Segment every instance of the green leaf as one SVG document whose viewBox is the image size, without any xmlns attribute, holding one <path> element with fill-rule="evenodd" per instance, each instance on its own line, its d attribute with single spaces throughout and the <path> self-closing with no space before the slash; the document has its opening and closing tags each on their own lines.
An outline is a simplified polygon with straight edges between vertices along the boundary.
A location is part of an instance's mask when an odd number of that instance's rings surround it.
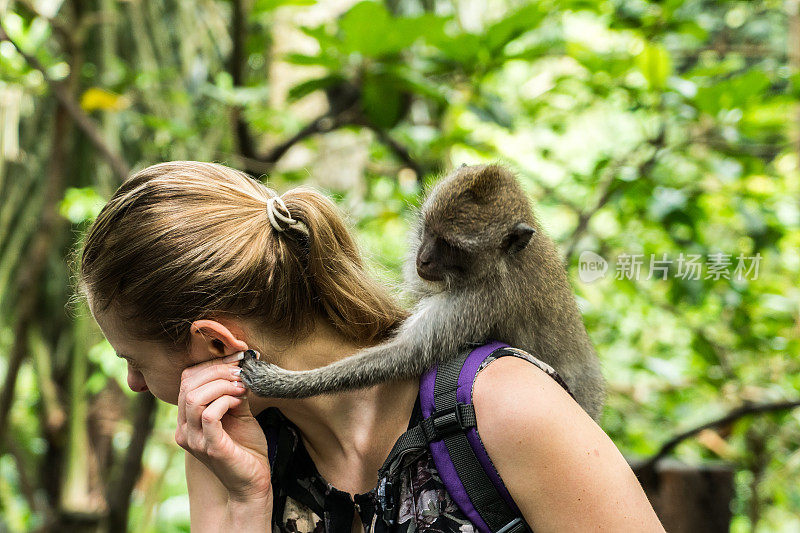
<svg viewBox="0 0 800 533">
<path fill-rule="evenodd" d="M 73 223 L 78 224 L 86 221 L 95 219 L 106 202 L 92 187 L 76 188 L 71 187 L 65 191 L 65 195 L 59 205 L 59 213 Z"/>
<path fill-rule="evenodd" d="M 288 101 L 293 102 L 318 90 L 327 88 L 343 82 L 344 78 L 338 75 L 331 75 L 320 78 L 309 80 L 292 87 L 288 94 Z"/>
<path fill-rule="evenodd" d="M 437 85 L 424 76 L 418 71 L 403 65 L 394 65 L 388 69 L 388 74 L 392 76 L 397 87 L 405 89 L 416 94 L 433 100 L 444 105 L 448 100 L 444 88 Z"/>
<path fill-rule="evenodd" d="M 345 36 L 344 43 L 345 50 L 351 52 L 359 52 L 366 56 L 375 57 L 391 52 L 399 51 L 411 43 L 413 37 L 397 35 L 392 30 L 393 23 L 388 12 L 382 3 L 366 1 L 357 4 L 341 18 L 339 26 Z"/>
<path fill-rule="evenodd" d="M 393 17 L 382 3 L 367 1 L 357 4 L 342 17 L 339 26 L 344 35 L 342 46 L 346 53 L 358 52 L 364 56 L 376 58 L 398 53 L 406 49 L 419 39 L 424 38 L 431 42 L 436 42 L 442 39 L 444 25 L 448 18 L 429 14 L 413 17 Z"/>
<path fill-rule="evenodd" d="M 469 70 L 477 63 L 479 52 L 482 48 L 479 36 L 469 33 L 463 33 L 441 42 L 438 46 L 440 51 L 448 58 L 460 64 Z"/>
<path fill-rule="evenodd" d="M 644 75 L 651 89 L 656 90 L 662 90 L 665 88 L 667 79 L 671 74 L 672 68 L 670 56 L 666 49 L 661 45 L 653 43 L 646 43 L 643 51 L 636 58 L 636 65 Z"/>
<path fill-rule="evenodd" d="M 503 101 L 496 96 L 489 94 L 483 94 L 468 106 L 472 111 L 484 121 L 491 122 L 508 129 L 513 129 L 513 118 L 507 109 Z"/>
<path fill-rule="evenodd" d="M 757 102 L 764 92 L 770 85 L 770 79 L 764 72 L 757 70 L 751 70 L 745 73 L 706 87 L 699 88 L 693 102 L 699 109 L 715 116 L 720 110 L 743 108 Z"/>
<path fill-rule="evenodd" d="M 704 335 L 697 334 L 693 337 L 691 345 L 694 352 L 700 356 L 704 362 L 711 364 L 719 364 L 719 359 L 716 351 L 711 343 Z"/>
<path fill-rule="evenodd" d="M 321 54 L 316 56 L 312 56 L 296 53 L 291 53 L 284 56 L 284 60 L 289 63 L 299 65 L 309 65 L 322 66 L 327 68 L 330 70 L 337 70 L 342 67 L 339 61 L 327 55 Z"/>
<path fill-rule="evenodd" d="M 317 0 L 256 0 L 253 6 L 251 13 L 254 17 L 274 10 L 279 7 L 286 6 L 310 6 L 315 4 Z"/>
<path fill-rule="evenodd" d="M 486 45 L 489 50 L 494 53 L 498 52 L 509 42 L 523 34 L 536 28 L 543 19 L 546 14 L 542 9 L 538 3 L 530 3 L 518 10 L 511 13 L 501 20 L 488 27 L 485 32 L 484 36 Z"/>
<path fill-rule="evenodd" d="M 563 43 L 549 42 L 533 45 L 523 50 L 516 52 L 506 54 L 506 53 L 503 54 L 505 60 L 519 60 L 532 61 L 538 59 L 547 55 L 551 55 L 555 53 L 564 53 L 563 47 Z"/>
<path fill-rule="evenodd" d="M 373 123 L 380 128 L 389 129 L 396 125 L 402 117 L 403 107 L 403 95 L 397 86 L 396 82 L 389 76 L 381 74 L 366 76 L 362 89 L 362 102 L 364 111 Z"/>
</svg>

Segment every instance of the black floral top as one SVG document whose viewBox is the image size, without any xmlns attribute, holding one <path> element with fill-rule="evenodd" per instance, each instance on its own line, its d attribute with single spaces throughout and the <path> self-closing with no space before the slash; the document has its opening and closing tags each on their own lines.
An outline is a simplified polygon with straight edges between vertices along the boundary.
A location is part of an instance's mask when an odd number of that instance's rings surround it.
<svg viewBox="0 0 800 533">
<path fill-rule="evenodd" d="M 353 495 L 335 488 L 319 474 L 300 437 L 299 429 L 275 407 L 264 410 L 256 418 L 265 431 L 271 431 L 277 444 L 272 472 L 273 502 L 273 533 L 288 532 L 308 533 L 313 532 L 342 533 L 351 531 L 354 514 L 357 510 L 366 533 L 379 533 L 384 532 L 411 533 L 417 531 L 471 533 L 479 531 L 452 500 L 439 476 L 430 451 L 426 449 L 402 458 L 402 466 L 394 485 L 399 488 L 396 508 L 391 517 L 396 525 L 391 527 L 385 522 L 379 502 L 377 486 L 366 493 Z M 520 351 L 514 354 L 534 363 L 566 387 L 552 368 L 526 353 Z M 408 427 L 414 427 L 423 419 L 418 396 Z M 490 355 L 481 365 L 479 371 L 496 358 Z"/>
<path fill-rule="evenodd" d="M 384 522 L 377 496 L 377 486 L 366 493 L 353 495 L 336 489 L 319 474 L 304 445 L 296 426 L 276 408 L 269 408 L 256 417 L 262 427 L 269 425 L 278 426 L 277 449 L 272 477 L 274 499 L 273 510 L 273 532 L 325 533 L 351 532 L 354 513 L 357 509 L 366 533 L 376 533 L 394 531 L 401 533 L 424 529 L 433 532 L 455 532 L 470 533 L 477 531 L 452 500 L 438 475 L 430 452 L 426 450 L 403 461 L 406 465 L 398 476 L 400 481 L 399 504 L 394 516 L 397 526 L 391 528 Z M 408 428 L 412 427 L 423 419 L 418 398 Z"/>
</svg>

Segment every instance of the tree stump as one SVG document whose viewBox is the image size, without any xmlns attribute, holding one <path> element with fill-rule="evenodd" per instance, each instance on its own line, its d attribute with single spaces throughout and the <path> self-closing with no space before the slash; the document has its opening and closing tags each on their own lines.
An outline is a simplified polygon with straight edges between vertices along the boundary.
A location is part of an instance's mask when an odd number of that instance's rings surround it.
<svg viewBox="0 0 800 533">
<path fill-rule="evenodd" d="M 658 462 L 654 469 L 642 468 L 641 463 L 631 462 L 632 467 L 664 527 L 668 533 L 728 533 L 732 516 L 730 505 L 734 494 L 734 470 L 730 465 L 716 463 L 696 465 L 688 465 L 672 459 L 665 459 Z"/>
</svg>

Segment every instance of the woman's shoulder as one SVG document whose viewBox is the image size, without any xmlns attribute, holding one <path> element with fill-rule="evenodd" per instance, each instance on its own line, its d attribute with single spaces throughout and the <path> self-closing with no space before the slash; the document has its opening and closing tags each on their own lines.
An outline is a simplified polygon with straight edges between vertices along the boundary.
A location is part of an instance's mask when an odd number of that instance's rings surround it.
<svg viewBox="0 0 800 533">
<path fill-rule="evenodd" d="M 494 359 L 477 374 L 473 388 L 473 398 L 480 434 L 490 452 L 487 440 L 494 441 L 496 435 L 501 438 L 499 444 L 503 445 L 505 439 L 514 439 L 513 433 L 535 434 L 546 440 L 548 426 L 594 423 L 572 397 L 558 374 L 549 365 L 520 350 L 517 357 L 507 356 Z"/>
<path fill-rule="evenodd" d="M 533 530 L 558 529 L 601 529 L 615 531 L 663 531 L 635 477 L 617 448 L 602 430 L 559 383 L 539 367 L 519 357 L 501 357 L 492 362 L 477 375 L 473 390 L 473 401 L 481 441 L 510 494 Z"/>
</svg>

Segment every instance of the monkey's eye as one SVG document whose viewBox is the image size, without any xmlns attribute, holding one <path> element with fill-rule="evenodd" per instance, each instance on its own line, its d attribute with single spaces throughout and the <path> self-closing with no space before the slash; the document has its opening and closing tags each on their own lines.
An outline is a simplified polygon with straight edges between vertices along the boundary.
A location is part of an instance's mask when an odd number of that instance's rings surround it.
<svg viewBox="0 0 800 533">
<path fill-rule="evenodd" d="M 464 273 L 469 265 L 469 253 L 465 251 L 462 247 L 450 241 L 446 241 L 442 238 L 437 241 L 439 256 L 439 262 L 442 267 L 453 272 Z"/>
</svg>

